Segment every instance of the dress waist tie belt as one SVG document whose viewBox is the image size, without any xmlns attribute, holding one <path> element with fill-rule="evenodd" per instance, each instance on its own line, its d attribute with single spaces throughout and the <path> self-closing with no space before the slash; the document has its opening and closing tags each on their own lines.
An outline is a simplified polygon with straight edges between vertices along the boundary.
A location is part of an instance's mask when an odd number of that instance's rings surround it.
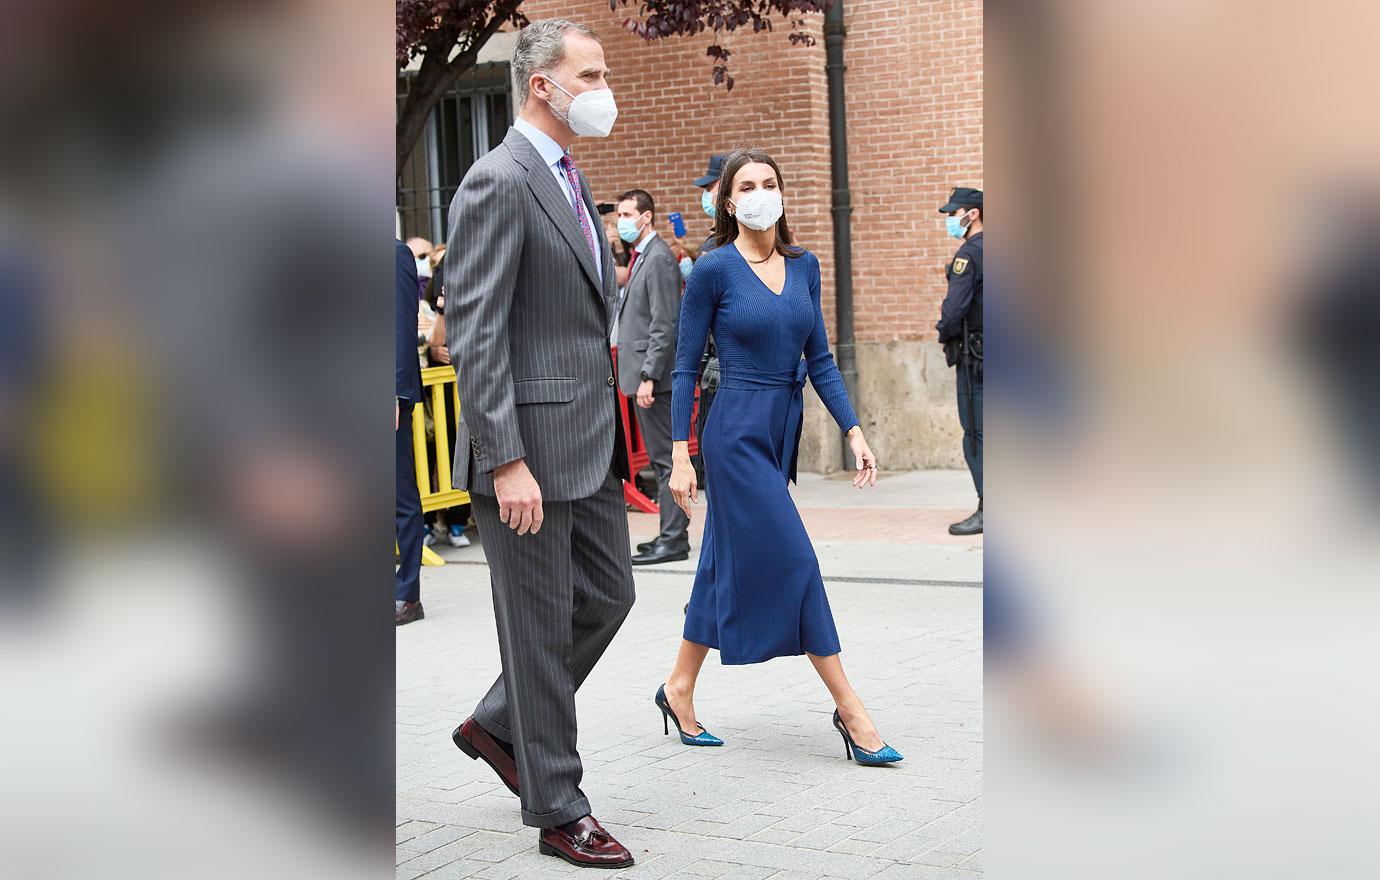
<svg viewBox="0 0 1380 880">
<path fill-rule="evenodd" d="M 759 389 L 790 388 L 791 392 L 787 409 L 785 442 L 783 450 L 783 462 L 789 462 L 787 476 L 790 481 L 796 481 L 799 444 L 803 428 L 803 392 L 808 374 L 806 361 L 801 359 L 794 370 L 775 372 L 749 372 L 724 370 L 721 365 L 719 389 Z"/>
</svg>

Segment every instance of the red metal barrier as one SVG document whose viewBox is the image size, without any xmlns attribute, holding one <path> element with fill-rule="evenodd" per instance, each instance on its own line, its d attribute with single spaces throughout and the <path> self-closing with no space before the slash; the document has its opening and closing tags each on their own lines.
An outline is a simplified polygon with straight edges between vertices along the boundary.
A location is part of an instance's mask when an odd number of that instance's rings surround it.
<svg viewBox="0 0 1380 880">
<path fill-rule="evenodd" d="M 631 472 L 634 476 L 651 462 L 635 414 L 636 400 L 623 394 L 619 388 L 620 410 Z M 635 482 L 624 481 L 625 500 L 628 504 L 645 513 L 659 513 L 659 506 L 637 488 Z M 699 387 L 695 388 L 695 408 L 692 414 L 691 434 L 689 440 L 689 451 L 692 456 L 698 453 L 698 439 L 695 434 L 694 425 L 699 403 Z M 617 345 L 612 350 L 616 376 L 617 366 Z"/>
</svg>

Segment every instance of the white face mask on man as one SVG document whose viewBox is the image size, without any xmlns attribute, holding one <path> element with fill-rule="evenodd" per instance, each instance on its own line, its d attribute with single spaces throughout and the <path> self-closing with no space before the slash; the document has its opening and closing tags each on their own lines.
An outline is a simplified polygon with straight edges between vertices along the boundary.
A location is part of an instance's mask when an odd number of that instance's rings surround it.
<svg viewBox="0 0 1380 880">
<path fill-rule="evenodd" d="M 607 88 L 586 91 L 573 96 L 547 75 L 548 82 L 572 99 L 565 112 L 558 110 L 554 102 L 548 102 L 553 114 L 567 124 L 576 135 L 591 137 L 608 137 L 618 114 L 617 106 L 612 91 Z"/>
<path fill-rule="evenodd" d="M 736 218 L 747 227 L 759 231 L 764 231 L 773 227 L 782 215 L 784 210 L 780 191 L 773 189 L 755 189 L 739 200 L 729 199 L 728 201 L 735 204 Z"/>
</svg>

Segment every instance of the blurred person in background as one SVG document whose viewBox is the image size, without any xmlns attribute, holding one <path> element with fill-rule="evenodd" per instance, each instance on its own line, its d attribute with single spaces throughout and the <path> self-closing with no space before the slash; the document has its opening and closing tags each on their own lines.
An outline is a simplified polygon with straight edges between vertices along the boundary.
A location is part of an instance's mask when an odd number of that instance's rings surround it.
<svg viewBox="0 0 1380 880">
<path fill-rule="evenodd" d="M 655 205 L 650 193 L 637 188 L 623 193 L 617 204 L 619 238 L 631 246 L 630 276 L 622 294 L 615 326 L 619 386 L 623 393 L 637 402 L 635 412 L 658 483 L 660 531 L 654 540 L 639 544 L 633 565 L 647 565 L 687 559 L 689 554 L 688 518 L 674 502 L 669 485 L 672 462 L 670 374 L 675 362 L 675 346 L 682 279 L 678 264 L 666 242 L 655 231 Z"/>
<path fill-rule="evenodd" d="M 36 451 L 68 472 L 97 469 L 150 502 L 85 530 L 54 554 L 36 541 L 23 549 L 56 579 L 63 602 L 52 615 L 22 619 L 23 638 L 5 640 L 11 659 L 42 674 L 6 676 L 5 701 L 46 720 L 42 725 L 11 725 L 10 753 L 26 757 L 4 774 L 9 804 L 0 875 L 23 876 L 38 862 L 53 876 L 314 876 L 325 859 L 337 875 L 388 864 L 383 840 L 394 814 L 392 633 L 383 628 L 378 583 L 387 573 L 376 521 L 392 495 L 380 464 L 390 448 L 375 408 L 382 393 L 382 288 L 389 282 L 377 249 L 377 217 L 392 209 L 390 129 L 394 89 L 359 59 L 392 60 L 391 18 L 360 7 L 345 15 L 305 6 L 224 5 L 155 18 L 112 8 L 9 18 L 4 34 L 25 50 L 0 52 L 18 124 L 8 126 L 3 215 L 20 218 L 39 246 L 25 253 L 56 288 L 26 285 L 21 295 L 39 294 L 37 321 L 0 315 L 0 363 L 20 357 L 35 371 L 39 405 L 53 377 L 78 371 L 76 420 Z M 90 486 L 73 495 L 36 482 L 45 503 L 78 513 L 92 504 Z M 63 356 L 49 358 L 42 309 L 62 308 Z M 208 863 L 208 840 L 236 842 Z M 58 826 L 93 845 L 61 846 Z M 74 789 L 92 777 L 119 783 Z M 64 112 L 42 113 L 77 95 Z M 20 427 L 43 427 L 31 412 Z"/>
<path fill-rule="evenodd" d="M 615 281 L 621 297 L 622 288 L 626 285 L 630 272 L 630 253 L 619 236 L 615 218 L 608 218 L 603 221 L 606 239 L 612 251 L 615 264 Z M 613 214 L 617 207 L 609 203 L 604 203 L 599 206 L 602 214 L 607 207 L 607 214 Z"/>
<path fill-rule="evenodd" d="M 421 348 L 427 345 L 438 322 L 437 315 L 427 294 L 427 288 L 430 284 L 431 279 L 425 279 L 420 290 L 420 297 L 416 302 L 416 337 L 415 341 L 419 357 L 421 357 Z"/>
<path fill-rule="evenodd" d="M 469 492 L 490 568 L 502 672 L 468 718 L 451 735 L 457 747 L 472 759 L 483 759 L 520 799 L 523 824 L 539 828 L 538 851 L 582 867 L 622 868 L 633 864 L 633 855 L 591 816 L 592 805 L 581 789 L 583 767 L 578 748 L 575 695 L 629 614 L 635 595 L 623 485 L 630 477 L 609 344 L 615 290 L 613 256 L 599 226 L 588 183 L 568 152 L 579 136 L 608 137 L 618 114 L 601 45 L 591 28 L 565 20 L 548 18 L 521 29 L 511 62 L 520 114 L 501 143 L 470 167 L 450 206 L 451 245 L 445 278 L 447 339 L 464 403 L 456 437 L 454 485 Z M 599 694 L 599 709 L 608 711 L 608 696 Z"/>
<path fill-rule="evenodd" d="M 425 528 L 416 477 L 413 447 L 413 407 L 422 400 L 420 368 L 412 330 L 414 311 L 412 297 L 417 285 L 416 262 L 407 246 L 395 243 L 395 300 L 396 304 L 395 349 L 395 472 L 395 527 L 399 556 L 395 577 L 395 627 L 424 619 L 425 614 L 420 598 L 420 568 Z"/>
<path fill-rule="evenodd" d="M 439 327 L 444 332 L 443 320 L 439 320 L 435 308 L 435 296 L 439 290 L 439 284 L 434 277 L 420 278 L 421 295 L 416 305 L 416 327 L 415 348 L 419 367 L 429 355 L 428 349 L 430 340 Z M 423 546 L 430 547 L 436 543 L 437 537 L 432 528 L 437 515 L 433 512 L 424 515 Z M 421 401 L 424 412 L 429 413 L 429 406 L 424 394 Z M 430 256 L 417 260 L 417 264 L 430 263 Z"/>
<path fill-rule="evenodd" d="M 1338 221 L 1334 233 L 1325 237 L 1312 269 L 1299 312 L 1289 331 L 1301 334 L 1306 352 L 1321 381 L 1323 396 L 1339 429 L 1338 441 L 1363 479 L 1357 481 L 1365 503 L 1380 511 L 1380 396 L 1375 393 L 1375 378 L 1380 375 L 1380 246 L 1380 193 L 1375 186 L 1352 185 L 1350 193 L 1338 188 L 1333 207 Z"/>
<path fill-rule="evenodd" d="M 702 243 L 697 245 L 689 241 L 687 236 L 676 236 L 674 242 L 693 260 L 697 260 L 702 253 L 712 250 L 715 246 L 715 237 L 713 229 L 713 221 L 715 217 L 715 204 L 722 170 L 727 154 L 714 154 L 709 157 L 706 173 L 693 182 L 693 186 L 702 190 L 701 195 L 701 208 L 711 222 L 710 233 Z"/>
<path fill-rule="evenodd" d="M 673 257 L 676 261 L 683 281 L 687 279 L 693 266 L 693 260 L 677 241 L 673 240 L 669 246 Z"/>
<path fill-rule="evenodd" d="M 878 465 L 862 431 L 830 348 L 821 305 L 819 258 L 795 244 L 784 215 L 781 174 L 774 160 L 761 149 L 743 149 L 725 159 L 716 212 L 716 248 L 692 271 L 681 309 L 673 404 L 674 470 L 671 481 L 672 496 L 688 516 L 698 488 L 687 445 L 699 358 L 711 327 L 716 331 L 724 364 L 719 403 L 701 441 L 716 489 L 709 495 L 704 538 L 679 650 L 672 672 L 654 698 L 665 722 L 675 722 L 681 742 L 692 747 L 724 744 L 697 722 L 693 701 L 697 677 L 711 647 L 728 666 L 760 663 L 777 657 L 806 655 L 838 706 L 831 723 L 844 740 L 846 756 L 862 765 L 885 765 L 902 760 L 902 755 L 883 741 L 841 666 L 839 638 L 814 550 L 788 487 L 795 480 L 807 377 L 848 440 L 856 461 L 855 489 L 875 485 Z"/>
<path fill-rule="evenodd" d="M 431 257 L 434 249 L 432 243 L 422 237 L 414 237 L 407 240 L 407 245 L 415 259 L 415 264 L 418 281 L 418 298 L 424 297 L 425 288 L 433 273 Z"/>
<path fill-rule="evenodd" d="M 963 536 L 983 533 L 983 471 L 982 467 L 983 379 L 983 283 L 982 190 L 956 186 L 938 213 L 947 215 L 946 226 L 949 236 L 963 241 L 946 270 L 948 289 L 937 326 L 939 343 L 943 344 L 948 365 L 958 367 L 956 380 L 958 412 L 963 432 L 963 451 L 978 497 L 978 508 L 972 515 L 948 528 L 949 534 Z"/>
<path fill-rule="evenodd" d="M 430 367 L 450 366 L 452 362 L 445 340 L 445 300 L 442 268 L 445 246 L 441 245 L 433 250 L 432 258 L 434 273 L 427 287 L 426 296 L 437 316 L 427 346 L 427 360 Z M 465 532 L 472 508 L 467 503 L 445 511 L 446 526 L 438 525 L 441 511 L 435 511 L 426 515 L 429 532 L 435 525 L 437 538 L 444 537 L 453 547 L 468 547 L 471 543 Z M 448 438 L 454 439 L 458 420 L 454 395 L 445 394 L 445 412 L 439 415 L 433 412 L 433 422 L 444 419 Z M 450 486 L 451 474 L 435 473 L 435 460 L 432 461 L 433 474 L 438 486 Z"/>
<path fill-rule="evenodd" d="M 0 598 L 22 602 L 38 597 L 37 578 L 47 569 L 42 563 L 49 550 L 39 492 L 33 481 L 33 467 L 25 460 L 31 454 L 30 439 L 39 386 L 44 381 L 43 358 L 50 339 L 52 318 L 47 305 L 53 301 L 38 295 L 36 274 L 27 255 L 33 250 L 20 247 L 0 231 Z"/>
<path fill-rule="evenodd" d="M 714 154 L 709 157 L 706 173 L 694 181 L 693 185 L 701 189 L 701 207 L 711 222 L 711 233 L 698 248 L 681 238 L 676 239 L 678 245 L 689 255 L 693 262 L 717 246 L 713 228 L 716 210 L 715 204 L 724 161 L 728 154 Z M 699 391 L 699 403 L 695 423 L 695 435 L 698 439 L 703 437 L 705 427 L 719 383 L 719 365 L 712 331 L 708 337 L 700 365 L 700 374 L 697 380 Z M 694 460 L 699 488 L 708 490 L 707 477 L 703 465 L 702 451 Z"/>
</svg>

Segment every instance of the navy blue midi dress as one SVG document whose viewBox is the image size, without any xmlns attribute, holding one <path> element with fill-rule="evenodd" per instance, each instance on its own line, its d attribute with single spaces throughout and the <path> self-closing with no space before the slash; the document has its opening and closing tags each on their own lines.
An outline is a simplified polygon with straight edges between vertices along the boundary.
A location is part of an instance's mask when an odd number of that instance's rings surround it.
<svg viewBox="0 0 1380 880">
<path fill-rule="evenodd" d="M 689 439 L 694 388 L 707 334 L 713 332 L 722 376 L 700 442 L 707 487 L 707 514 L 699 561 L 684 628 L 684 639 L 719 650 L 723 664 L 746 664 L 806 653 L 827 657 L 839 652 L 840 645 L 814 550 L 787 487 L 794 478 L 803 416 L 803 389 L 807 376 L 842 431 L 858 423 L 830 349 L 821 308 L 819 259 L 807 251 L 786 260 L 785 286 L 778 296 L 757 277 L 733 242 L 704 254 L 691 271 L 681 306 L 673 384 L 673 440 Z"/>
</svg>

